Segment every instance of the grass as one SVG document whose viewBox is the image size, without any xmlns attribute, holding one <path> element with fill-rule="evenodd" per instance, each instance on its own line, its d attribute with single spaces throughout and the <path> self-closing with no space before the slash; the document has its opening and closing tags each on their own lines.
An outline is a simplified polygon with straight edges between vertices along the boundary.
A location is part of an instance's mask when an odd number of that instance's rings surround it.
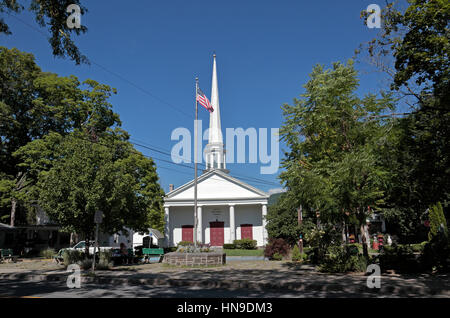
<svg viewBox="0 0 450 318">
<path fill-rule="evenodd" d="M 224 249 L 224 254 L 225 252 L 227 256 L 262 256 L 264 255 L 264 251 L 261 249 L 250 250 L 238 249 Z"/>
</svg>

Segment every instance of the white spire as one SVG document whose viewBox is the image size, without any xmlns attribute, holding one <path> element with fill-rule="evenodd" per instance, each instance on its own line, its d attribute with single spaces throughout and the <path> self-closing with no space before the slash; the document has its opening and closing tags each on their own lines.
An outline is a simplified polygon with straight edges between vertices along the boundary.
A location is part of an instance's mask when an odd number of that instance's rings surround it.
<svg viewBox="0 0 450 318">
<path fill-rule="evenodd" d="M 209 141 L 207 147 L 205 148 L 206 164 L 206 171 L 213 169 L 219 169 L 223 171 L 228 172 L 226 169 L 225 154 L 223 142 L 223 137 L 221 128 L 220 109 L 219 103 L 218 82 L 217 75 L 216 56 L 214 53 L 213 58 L 212 90 L 211 93 L 211 103 L 214 110 L 210 115 L 209 137 Z"/>
<path fill-rule="evenodd" d="M 211 99 L 211 103 L 213 107 L 214 111 L 210 115 L 209 143 L 211 144 L 222 143 L 223 145 L 223 140 L 221 128 L 220 113 L 219 99 L 218 84 L 217 73 L 216 60 L 216 56 L 214 53 L 213 58 L 213 69 L 212 80 Z"/>
</svg>

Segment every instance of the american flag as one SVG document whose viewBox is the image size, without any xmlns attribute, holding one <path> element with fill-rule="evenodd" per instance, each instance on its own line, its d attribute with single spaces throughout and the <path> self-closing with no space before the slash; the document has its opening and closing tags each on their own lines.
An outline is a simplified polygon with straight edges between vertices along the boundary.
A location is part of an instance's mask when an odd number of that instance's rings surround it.
<svg viewBox="0 0 450 318">
<path fill-rule="evenodd" d="M 210 112 L 213 112 L 214 110 L 210 102 L 206 96 L 201 90 L 199 87 L 197 91 L 197 96 L 196 100 L 204 107 Z"/>
</svg>

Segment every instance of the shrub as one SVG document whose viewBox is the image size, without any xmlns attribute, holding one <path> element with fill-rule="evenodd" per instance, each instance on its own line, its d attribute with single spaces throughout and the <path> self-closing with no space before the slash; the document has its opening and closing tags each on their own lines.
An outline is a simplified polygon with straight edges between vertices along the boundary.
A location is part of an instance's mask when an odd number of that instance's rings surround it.
<svg viewBox="0 0 450 318">
<path fill-rule="evenodd" d="M 83 260 L 84 260 L 84 253 L 80 251 L 74 250 L 66 250 L 62 253 L 63 257 L 63 262 L 65 267 L 69 266 L 71 264 L 77 264 Z"/>
<path fill-rule="evenodd" d="M 346 251 L 348 255 L 352 255 L 354 256 L 359 254 L 359 249 L 358 244 L 352 243 L 354 244 L 347 244 L 346 247 Z"/>
<path fill-rule="evenodd" d="M 346 267 L 346 271 L 359 272 L 366 272 L 368 264 L 368 260 L 363 255 L 359 254 L 357 255 L 353 255 L 348 258 Z"/>
<path fill-rule="evenodd" d="M 47 248 L 47 249 L 41 251 L 40 253 L 41 257 L 43 257 L 47 259 L 49 259 L 53 258 L 56 254 L 55 250 L 51 248 Z"/>
<path fill-rule="evenodd" d="M 340 246 L 330 246 L 327 250 L 327 252 L 320 265 L 319 266 L 319 270 L 322 272 L 334 273 L 345 272 L 347 267 L 346 266 L 347 252 Z"/>
<path fill-rule="evenodd" d="M 358 252 L 355 256 L 354 249 L 340 246 L 330 246 L 322 262 L 319 267 L 319 270 L 323 272 L 334 273 L 355 272 L 365 272 L 367 265 L 367 259 L 362 255 Z"/>
<path fill-rule="evenodd" d="M 434 236 L 430 242 L 427 242 L 424 247 L 423 252 L 420 258 L 420 262 L 424 269 L 431 270 L 448 271 L 449 267 L 448 261 L 450 258 L 450 240 L 442 233 Z"/>
<path fill-rule="evenodd" d="M 271 260 L 280 261 L 283 259 L 283 255 L 282 255 L 279 253 L 274 253 L 271 258 Z"/>
<path fill-rule="evenodd" d="M 252 240 L 248 238 L 244 238 L 246 239 L 236 240 L 234 240 L 233 243 L 236 247 L 238 249 L 246 249 L 250 250 L 252 249 L 256 249 L 257 245 L 257 241 L 256 240 Z"/>
<path fill-rule="evenodd" d="M 299 247 L 296 245 L 295 244 L 292 250 L 292 261 L 297 262 L 302 260 L 302 255 L 301 255 Z"/>
<path fill-rule="evenodd" d="M 187 246 L 179 245 L 178 247 L 176 251 L 176 252 L 181 253 L 206 253 L 211 252 L 211 250 L 209 244 L 198 244 L 198 246 L 196 247 L 192 244 L 190 245 L 185 245 Z"/>
<path fill-rule="evenodd" d="M 230 244 L 225 244 L 223 245 L 223 249 L 236 249 L 236 245 L 232 243 Z"/>
<path fill-rule="evenodd" d="M 106 263 L 102 261 L 99 261 L 98 265 L 97 263 L 96 265 L 96 269 L 101 270 L 107 270 L 111 269 L 111 268 L 113 265 L 112 261 L 111 263 Z"/>
<path fill-rule="evenodd" d="M 100 251 L 99 256 L 99 261 L 97 265 L 96 263 L 96 268 L 100 270 L 106 270 L 110 269 L 113 265 L 113 262 L 111 261 L 112 257 L 112 252 L 111 250 L 108 250 L 104 251 Z"/>
<path fill-rule="evenodd" d="M 175 252 L 177 249 L 177 247 L 165 247 L 164 249 L 164 253 L 166 254 L 171 252 Z"/>
<path fill-rule="evenodd" d="M 429 242 L 426 241 L 421 243 L 415 244 L 410 244 L 410 246 L 413 251 L 414 252 L 418 253 L 422 253 L 426 244 Z"/>
<path fill-rule="evenodd" d="M 112 251 L 110 250 L 99 251 L 99 262 L 110 263 L 112 258 Z"/>
<path fill-rule="evenodd" d="M 82 268 L 80 269 L 87 270 L 92 268 L 92 264 L 93 260 L 91 259 L 83 259 L 83 260 L 78 262 L 77 264 Z"/>
<path fill-rule="evenodd" d="M 194 243 L 190 241 L 180 241 L 178 244 L 178 246 L 187 246 L 194 245 Z"/>
<path fill-rule="evenodd" d="M 283 256 L 287 256 L 290 250 L 289 246 L 285 240 L 281 238 L 277 238 L 277 239 L 272 238 L 266 246 L 264 252 L 264 256 L 270 259 L 272 259 L 274 255 L 275 254 L 279 254 Z"/>
<path fill-rule="evenodd" d="M 403 272 L 415 272 L 419 271 L 420 264 L 416 259 L 413 249 L 407 245 L 394 245 L 390 246 L 384 246 L 383 250 L 379 257 L 380 261 L 380 266 L 383 271 L 390 270 L 397 270 Z"/>
</svg>

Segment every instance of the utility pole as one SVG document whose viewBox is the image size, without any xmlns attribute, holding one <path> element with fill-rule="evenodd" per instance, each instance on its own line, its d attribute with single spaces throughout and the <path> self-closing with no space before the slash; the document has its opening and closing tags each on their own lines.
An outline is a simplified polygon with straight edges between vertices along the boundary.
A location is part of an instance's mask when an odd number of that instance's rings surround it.
<svg viewBox="0 0 450 318">
<path fill-rule="evenodd" d="M 300 205 L 300 207 L 298 209 L 298 225 L 301 226 L 302 224 L 302 205 Z M 299 249 L 301 254 L 303 254 L 303 239 L 302 234 L 300 234 L 299 241 Z"/>
<path fill-rule="evenodd" d="M 95 272 L 96 256 L 96 250 L 99 249 L 98 239 L 99 225 L 100 224 L 102 223 L 103 217 L 103 212 L 101 211 L 97 211 L 95 214 L 94 219 L 95 224 L 96 222 L 96 231 L 95 238 L 94 253 L 93 258 L 92 271 Z"/>
</svg>

